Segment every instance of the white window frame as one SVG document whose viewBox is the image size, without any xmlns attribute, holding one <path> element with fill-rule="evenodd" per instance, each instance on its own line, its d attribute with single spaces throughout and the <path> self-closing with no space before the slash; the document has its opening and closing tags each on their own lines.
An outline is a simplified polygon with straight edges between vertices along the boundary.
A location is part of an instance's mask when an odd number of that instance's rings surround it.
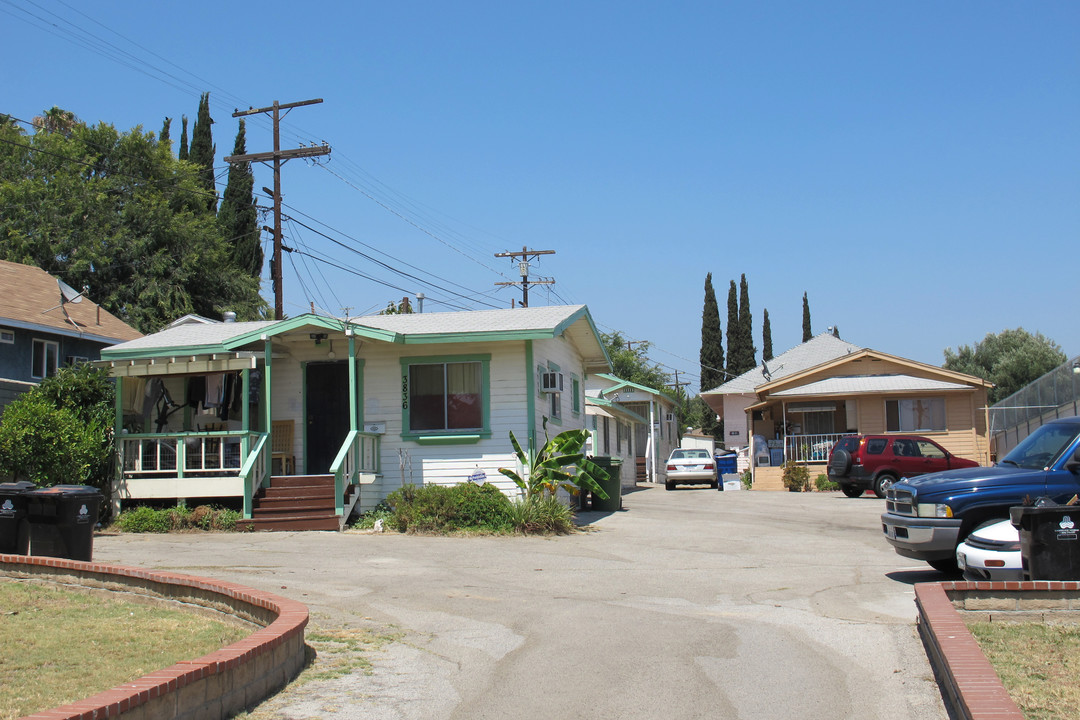
<svg viewBox="0 0 1080 720">
<path fill-rule="evenodd" d="M 944 432 L 948 431 L 947 400 L 942 396 L 929 397 L 899 398 L 885 400 L 885 412 L 886 432 L 924 433 L 931 432 Z M 917 417 L 929 418 L 929 425 L 918 427 L 922 423 L 909 421 L 912 416 Z M 891 426 L 890 405 L 895 404 L 896 427 Z M 934 424 L 939 418 L 940 426 Z"/>
<path fill-rule="evenodd" d="M 59 367 L 59 342 L 53 341 L 34 338 L 31 357 L 31 375 L 33 379 L 41 380 L 55 375 Z M 42 347 L 40 358 L 38 347 Z M 39 358 L 42 364 L 39 368 Z M 42 374 L 38 373 L 40 368 Z"/>
<path fill-rule="evenodd" d="M 15 334 L 13 330 L 5 329 L 0 329 L 0 344 L 14 344 L 15 340 Z"/>
</svg>

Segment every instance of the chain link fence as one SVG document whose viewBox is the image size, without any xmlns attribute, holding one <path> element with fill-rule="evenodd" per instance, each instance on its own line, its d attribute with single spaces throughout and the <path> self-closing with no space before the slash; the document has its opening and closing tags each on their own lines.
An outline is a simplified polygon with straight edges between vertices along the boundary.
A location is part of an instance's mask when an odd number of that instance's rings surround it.
<svg viewBox="0 0 1080 720">
<path fill-rule="evenodd" d="M 1056 418 L 1080 415 L 1080 356 L 1076 356 L 1041 377 L 1019 391 L 989 407 L 990 435 L 993 440 L 995 455 L 1000 458 L 1041 425 Z"/>
</svg>

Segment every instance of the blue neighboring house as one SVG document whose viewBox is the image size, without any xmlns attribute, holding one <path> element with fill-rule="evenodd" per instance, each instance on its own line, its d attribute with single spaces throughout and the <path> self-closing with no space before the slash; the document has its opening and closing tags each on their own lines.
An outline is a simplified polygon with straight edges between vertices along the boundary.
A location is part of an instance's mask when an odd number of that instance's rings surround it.
<svg viewBox="0 0 1080 720">
<path fill-rule="evenodd" d="M 81 293 L 37 267 L 0 260 L 0 411 L 15 398 L 64 366 L 78 362 L 99 360 L 102 348 L 139 338 L 142 334 L 103 309 Z"/>
</svg>

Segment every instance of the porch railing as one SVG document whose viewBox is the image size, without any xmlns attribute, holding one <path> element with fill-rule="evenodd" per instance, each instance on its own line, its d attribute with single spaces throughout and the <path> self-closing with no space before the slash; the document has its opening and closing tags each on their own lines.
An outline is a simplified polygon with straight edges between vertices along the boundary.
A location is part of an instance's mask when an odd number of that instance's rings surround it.
<svg viewBox="0 0 1080 720">
<path fill-rule="evenodd" d="M 259 433 L 255 442 L 240 471 L 240 475 L 244 482 L 243 515 L 245 519 L 249 519 L 253 516 L 254 496 L 263 485 L 268 477 L 267 468 L 267 455 L 266 448 L 269 435 L 265 433 Z"/>
<path fill-rule="evenodd" d="M 844 434 L 833 433 L 825 434 L 789 435 L 785 437 L 784 456 L 785 462 L 790 461 L 801 463 L 823 463 L 827 461 L 829 451 L 833 445 Z"/>
<path fill-rule="evenodd" d="M 120 437 L 119 447 L 123 472 L 128 478 L 172 476 L 179 477 L 237 476 L 250 452 L 253 441 L 259 437 L 259 433 L 240 431 L 224 431 L 220 432 L 191 432 L 164 434 L 129 434 Z"/>
<path fill-rule="evenodd" d="M 344 514 L 345 485 L 360 485 L 360 474 L 369 473 L 378 473 L 380 435 L 354 431 L 350 431 L 342 445 L 330 469 L 335 478 L 335 499 L 336 511 L 339 516 Z"/>
</svg>

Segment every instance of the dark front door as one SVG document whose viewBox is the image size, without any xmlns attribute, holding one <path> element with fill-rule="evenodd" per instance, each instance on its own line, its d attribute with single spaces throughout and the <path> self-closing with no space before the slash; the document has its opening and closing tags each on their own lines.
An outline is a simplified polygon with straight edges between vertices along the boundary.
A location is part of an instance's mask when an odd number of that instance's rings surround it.
<svg viewBox="0 0 1080 720">
<path fill-rule="evenodd" d="M 328 472 L 350 429 L 349 414 L 349 377 L 347 363 L 343 362 L 311 363 L 306 366 L 305 380 L 306 394 L 306 438 L 305 471 L 310 474 L 323 474 Z"/>
</svg>

